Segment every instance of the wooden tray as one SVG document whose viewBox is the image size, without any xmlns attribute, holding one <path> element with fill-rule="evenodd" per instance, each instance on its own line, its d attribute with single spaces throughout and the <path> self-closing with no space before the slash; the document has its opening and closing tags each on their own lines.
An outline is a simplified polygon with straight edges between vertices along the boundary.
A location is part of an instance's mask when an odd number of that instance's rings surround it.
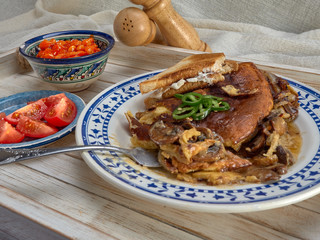
<svg viewBox="0 0 320 240">
<path fill-rule="evenodd" d="M 5 234 L 26 239 L 30 236 L 34 236 L 39 232 L 37 227 L 28 228 L 27 221 L 37 222 L 38 226 L 54 233 L 68 238 L 89 239 L 318 239 L 320 235 L 320 199 L 319 195 L 294 205 L 266 211 L 249 213 L 233 214 L 212 214 L 183 211 L 142 200 L 118 189 L 103 180 L 90 170 L 81 157 L 79 153 L 69 153 L 34 160 L 30 160 L 17 164 L 5 165 L 0 167 L 0 206 L 15 213 L 25 219 L 10 218 L 9 214 L 0 217 L 0 228 Z M 127 47 L 117 42 L 112 51 L 105 71 L 101 76 L 100 80 L 84 91 L 76 93 L 87 103 L 97 94 L 106 88 L 117 82 L 136 75 L 159 69 L 167 68 L 186 56 L 197 52 L 193 51 L 151 44 L 147 47 Z M 26 91 L 53 89 L 52 87 L 44 84 L 37 78 L 34 72 L 22 72 L 17 63 L 14 51 L 0 56 L 0 97 Z M 260 68 L 300 81 L 320 90 L 320 71 L 316 70 L 268 64 L 261 62 L 255 62 Z M 70 134 L 52 145 L 75 145 L 74 134 Z M 250 59 L 233 59 L 241 61 L 250 61 Z M 47 234 L 48 238 L 55 235 Z M 17 225 L 21 221 L 23 225 Z"/>
</svg>

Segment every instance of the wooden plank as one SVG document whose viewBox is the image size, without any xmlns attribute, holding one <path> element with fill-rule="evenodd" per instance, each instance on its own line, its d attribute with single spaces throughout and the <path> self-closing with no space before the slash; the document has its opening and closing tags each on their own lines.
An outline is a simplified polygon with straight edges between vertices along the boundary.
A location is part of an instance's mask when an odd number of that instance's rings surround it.
<svg viewBox="0 0 320 240">
<path fill-rule="evenodd" d="M 3 79 L 7 77 L 9 77 L 14 74 L 23 71 L 19 68 L 18 64 L 16 60 L 16 56 L 15 52 L 10 52 L 10 53 L 1 57 L 0 58 L 0 69 L 1 75 L 0 82 L 1 86 L 3 83 L 1 79 Z"/>
<path fill-rule="evenodd" d="M 105 193 L 108 192 L 108 199 L 114 202 L 118 202 L 147 215 L 161 213 L 161 222 L 178 222 L 181 214 L 185 215 L 182 219 L 188 219 L 188 214 L 190 214 L 198 219 L 204 219 L 196 229 L 201 229 L 203 233 L 209 235 L 211 232 L 207 230 L 212 222 L 210 214 L 195 213 L 167 208 L 169 212 L 165 210 L 155 211 L 155 205 L 147 201 L 143 201 L 133 196 L 129 196 L 124 192 L 113 187 L 97 176 L 90 169 L 84 170 L 87 166 L 82 160 L 79 152 L 71 154 L 73 158 L 77 158 L 80 162 L 69 159 L 68 160 L 63 157 L 55 158 L 55 160 L 48 159 L 39 161 L 37 160 L 25 162 L 27 166 L 47 175 L 55 177 L 74 186 L 82 186 L 82 189 L 89 191 L 101 197 L 106 198 Z M 267 228 L 262 230 L 262 235 L 266 235 L 265 231 L 269 231 L 268 228 L 281 232 L 285 232 L 290 236 L 295 236 L 301 238 L 305 238 L 311 233 L 310 228 L 319 229 L 313 232 L 314 235 L 320 234 L 320 227 L 318 228 L 319 220 L 320 201 L 315 201 L 313 199 L 302 201 L 307 207 L 300 206 L 297 204 L 283 208 L 254 213 L 235 214 L 235 216 L 240 216 L 242 221 L 245 219 L 255 224 L 258 222 Z M 234 229 L 234 218 L 228 214 L 218 214 L 224 216 L 220 219 L 226 219 L 226 223 L 216 222 L 217 228 L 222 227 L 226 225 Z M 243 222 L 243 229 L 237 233 L 247 235 L 246 229 L 249 222 Z M 194 223 L 191 218 L 189 222 L 184 222 L 183 226 L 188 226 L 194 230 Z M 65 146 L 72 143 L 72 138 L 69 134 L 64 142 Z M 300 221 L 301 216 L 306 217 L 310 221 Z M 167 217 L 177 212 L 178 216 L 170 216 L 170 218 L 177 218 L 173 220 Z M 76 169 L 77 174 L 73 174 L 70 170 Z M 313 198 L 320 198 L 319 195 Z M 202 215 L 207 215 L 207 219 Z M 278 215 L 277 219 L 272 219 Z M 238 225 L 239 219 L 236 220 Z M 61 143 L 56 144 L 61 146 Z M 310 200 L 312 202 L 307 204 Z M 288 219 L 290 223 L 288 226 Z M 180 228 L 181 226 L 176 226 Z"/>
<path fill-rule="evenodd" d="M 320 200 L 320 195 L 314 197 L 297 204 L 277 209 L 252 213 L 230 214 L 218 214 L 191 212 L 186 210 L 179 210 L 140 199 L 121 190 L 104 181 L 88 168 L 79 153 L 70 153 L 33 160 L 29 160 L 22 164 L 16 164 L 0 167 L 0 180 L 2 187 L 0 194 L 0 204 L 46 227 L 73 238 L 88 239 L 114 238 L 119 239 L 268 239 L 317 239 L 320 234 L 319 226 Z M 150 44 L 148 47 L 128 47 L 116 42 L 115 48 L 111 52 L 105 72 L 101 75 L 100 79 L 86 90 L 75 93 L 87 103 L 100 92 L 113 84 L 130 77 L 151 71 L 169 67 L 188 55 L 200 52 Z M 54 87 L 44 84 L 37 77 L 34 72 L 23 73 L 17 68 L 14 51 L 0 58 L 0 92 L 0 97 L 10 95 L 19 92 L 44 89 L 55 89 Z M 286 76 L 308 84 L 320 90 L 320 72 L 308 69 L 254 62 L 262 69 Z M 73 133 L 51 145 L 56 146 L 75 144 Z M 249 59 L 234 59 L 246 61 Z"/>
<path fill-rule="evenodd" d="M 244 215 L 240 217 L 232 214 L 216 214 L 192 212 L 185 210 L 180 210 L 146 201 L 133 196 L 114 187 L 103 180 L 89 169 L 85 170 L 86 166 L 84 162 L 75 161 L 71 158 L 67 160 L 65 157 L 58 157 L 54 161 L 49 159 L 38 161 L 34 161 L 26 163 L 27 166 L 47 175 L 53 176 L 63 181 L 75 186 L 79 186 L 86 191 L 89 191 L 95 195 L 107 199 L 112 202 L 120 204 L 152 218 L 168 224 L 173 225 L 177 228 L 183 228 L 192 233 L 210 239 L 213 235 L 221 239 L 225 239 L 236 236 L 240 239 L 250 236 L 253 238 L 257 236 L 269 239 L 289 239 L 293 236 L 290 233 L 284 234 L 280 230 L 286 229 L 286 222 L 273 224 L 271 220 L 270 226 L 259 225 L 251 218 Z M 235 235 L 228 235 L 224 232 L 218 232 L 223 228 L 233 229 L 230 233 Z M 260 213 L 256 219 L 263 218 L 264 213 Z M 302 230 L 299 236 L 306 233 Z"/>
<path fill-rule="evenodd" d="M 76 237 L 82 239 L 104 239 L 100 237 L 90 236 L 90 232 L 97 230 L 98 231 L 119 239 L 158 239 L 162 238 L 173 239 L 199 239 L 196 235 L 191 234 L 146 216 L 121 205 L 116 202 L 110 201 L 92 193 L 90 188 L 87 190 L 81 190 L 81 184 L 76 187 L 64 182 L 59 176 L 52 177 L 19 164 L 11 164 L 1 168 L 0 180 L 4 189 L 10 189 L 15 194 L 24 195 L 25 203 L 31 206 L 30 209 L 25 209 L 26 207 L 17 203 L 11 208 L 30 217 L 35 216 L 32 220 L 36 220 L 58 232 L 70 234 L 72 238 Z M 68 168 L 72 173 L 72 179 L 78 174 L 77 170 L 88 171 L 88 168 L 73 168 L 67 163 L 71 163 L 72 158 L 65 157 L 64 167 L 60 165 L 60 172 Z M 11 194 L 6 198 L 7 194 L 1 193 L 2 202 L 10 209 L 11 200 L 17 197 Z M 84 223 L 88 228 L 83 230 L 88 232 L 87 234 L 78 232 Z M 58 161 L 61 157 L 46 159 L 50 162 Z M 31 160 L 30 162 L 37 165 L 46 160 L 35 161 Z M 60 221 L 60 216 L 66 216 L 67 219 Z M 55 211 L 56 215 L 52 212 L 50 214 L 48 208 Z M 34 202 L 34 208 L 41 206 L 37 209 L 33 209 L 32 202 Z M 108 192 L 105 192 L 105 197 L 108 198 Z M 80 225 L 75 223 L 81 223 L 81 227 Z"/>
<path fill-rule="evenodd" d="M 317 239 L 320 235 L 320 214 L 294 205 L 261 212 L 256 212 L 241 214 L 236 215 L 241 216 L 248 220 L 250 220 L 260 225 L 267 226 L 287 234 L 293 236 L 303 239 Z M 318 205 L 318 210 L 320 205 L 318 203 L 314 208 Z"/>
<path fill-rule="evenodd" d="M 172 48 L 159 47 L 159 45 L 149 45 L 152 47 L 129 47 L 117 42 L 110 55 L 107 66 L 105 71 L 119 75 L 119 78 L 110 78 L 110 75 L 102 74 L 99 81 L 114 83 L 118 82 L 127 78 L 133 76 L 150 71 L 157 70 L 169 67 L 188 55 L 200 52 L 174 48 L 174 50 L 180 50 L 180 52 L 173 51 Z M 308 84 L 313 87 L 320 88 L 320 73 L 310 73 L 309 69 L 297 68 L 300 70 L 295 70 L 294 68 L 287 66 L 278 67 L 262 65 L 258 63 L 258 67 L 264 70 L 270 71 Z M 23 91 L 23 89 L 56 89 L 48 84 L 43 84 L 35 75 L 32 71 L 31 73 L 27 73 L 27 76 L 32 76 L 35 78 L 27 78 L 22 82 L 18 81 L 24 85 L 13 82 L 10 85 L 6 80 L 6 84 L 9 90 L 17 88 L 17 91 Z M 0 65 L 2 71 L 16 72 L 17 68 L 16 64 L 13 64 L 15 60 L 15 54 L 10 54 L 3 59 Z M 21 74 L 13 76 L 13 79 L 23 79 L 26 77 Z M 8 74 L 6 74 L 1 77 L 6 78 Z M 101 87 L 95 91 L 101 90 Z M 94 85 L 93 87 L 90 89 L 94 89 Z"/>
<path fill-rule="evenodd" d="M 0 185 L 1 205 L 14 212 L 17 212 L 21 215 L 26 217 L 32 221 L 44 226 L 51 231 L 53 231 L 53 233 L 46 232 L 48 239 L 52 239 L 50 237 L 56 236 L 57 238 L 60 234 L 63 236 L 74 239 L 116 239 L 110 235 L 97 230 L 86 225 L 78 221 L 76 221 L 68 217 L 64 214 L 59 213 L 55 209 L 51 209 L 37 201 L 34 201 L 31 199 L 21 195 L 5 187 Z M 41 236 L 39 231 L 37 240 Z M 2 223 L 1 225 L 1 230 L 4 230 Z M 13 231 L 11 228 L 6 231 Z M 33 233 L 28 233 L 29 236 Z"/>
<path fill-rule="evenodd" d="M 176 63 L 180 60 L 192 54 L 198 54 L 203 52 L 189 50 L 185 49 L 163 46 L 155 44 L 149 44 L 148 47 L 129 47 L 121 43 L 117 42 L 114 49 L 112 51 L 109 59 L 112 64 L 115 64 L 148 70 L 150 71 L 169 67 Z M 291 77 L 295 75 L 302 76 L 302 80 L 303 79 L 310 76 L 311 78 L 314 77 L 318 79 L 320 75 L 320 70 L 299 67 L 277 64 L 272 64 L 268 62 L 258 61 L 253 62 L 261 69 L 270 71 L 285 75 L 291 75 L 287 77 Z M 245 58 L 230 58 L 226 56 L 229 59 L 239 61 L 253 61 Z M 135 63 L 140 64 L 136 67 Z"/>
<path fill-rule="evenodd" d="M 40 239 L 53 240 L 67 240 L 67 238 L 39 224 L 32 221 L 31 220 L 11 211 L 7 208 L 0 206 L 0 221 L 1 225 L 0 232 L 0 239 L 4 240 L 17 239 L 21 239 L 36 240 Z"/>
<path fill-rule="evenodd" d="M 306 200 L 296 204 L 297 206 L 307 209 L 311 211 L 313 211 L 319 214 L 320 214 L 320 196 L 319 194 L 315 196 Z"/>
</svg>

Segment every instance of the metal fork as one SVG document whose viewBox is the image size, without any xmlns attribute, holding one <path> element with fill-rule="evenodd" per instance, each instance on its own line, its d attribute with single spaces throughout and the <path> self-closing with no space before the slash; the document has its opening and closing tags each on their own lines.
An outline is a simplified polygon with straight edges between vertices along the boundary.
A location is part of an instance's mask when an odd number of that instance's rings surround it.
<svg viewBox="0 0 320 240">
<path fill-rule="evenodd" d="M 155 153 L 139 147 L 131 149 L 127 149 L 119 147 L 107 145 L 84 145 L 82 146 L 76 146 L 53 148 L 43 148 L 29 149 L 25 148 L 21 149 L 0 149 L 0 165 L 12 163 L 34 158 L 73 151 L 88 151 L 93 150 L 112 151 L 119 152 L 129 157 L 137 163 L 143 166 L 150 167 L 161 167 L 158 161 Z"/>
</svg>

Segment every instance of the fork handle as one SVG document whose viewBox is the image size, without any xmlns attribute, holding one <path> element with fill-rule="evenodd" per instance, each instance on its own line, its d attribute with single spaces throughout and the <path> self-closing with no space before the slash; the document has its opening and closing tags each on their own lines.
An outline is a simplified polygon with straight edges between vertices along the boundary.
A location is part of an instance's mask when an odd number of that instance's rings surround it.
<svg viewBox="0 0 320 240">
<path fill-rule="evenodd" d="M 25 148 L 19 149 L 1 149 L 0 152 L 0 165 L 9 164 L 9 163 L 18 162 L 29 159 L 61 153 L 73 151 L 78 151 L 101 150 L 106 150 L 120 152 L 125 154 L 129 154 L 127 150 L 122 148 L 112 146 L 100 145 L 84 145 L 80 146 L 74 146 L 54 148 L 45 148 L 29 149 Z"/>
</svg>

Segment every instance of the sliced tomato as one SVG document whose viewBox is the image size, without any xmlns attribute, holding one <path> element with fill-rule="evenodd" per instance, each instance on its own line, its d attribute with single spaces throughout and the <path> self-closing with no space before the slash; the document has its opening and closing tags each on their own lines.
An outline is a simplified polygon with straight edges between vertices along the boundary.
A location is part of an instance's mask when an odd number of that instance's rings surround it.
<svg viewBox="0 0 320 240">
<path fill-rule="evenodd" d="M 18 131 L 9 123 L 4 120 L 5 116 L 5 114 L 4 113 L 0 113 L 0 144 L 4 144 L 17 143 L 21 142 L 24 138 L 24 134 L 23 134 Z"/>
<path fill-rule="evenodd" d="M 58 129 L 52 126 L 51 126 L 44 122 L 36 120 L 34 120 L 28 117 L 24 116 L 20 116 L 19 122 L 18 123 L 16 127 L 16 129 L 22 133 L 26 136 L 35 138 L 39 138 L 46 137 L 55 133 L 59 130 Z"/>
<path fill-rule="evenodd" d="M 63 93 L 59 93 L 61 94 L 51 95 L 50 96 L 39 99 L 40 100 L 42 100 L 48 107 L 53 104 L 59 101 L 62 98 L 67 96 Z M 34 101 L 27 102 L 28 105 L 34 103 L 38 101 L 38 100 Z"/>
<path fill-rule="evenodd" d="M 44 117 L 45 120 L 52 125 L 58 127 L 63 127 L 69 125 L 75 118 L 77 113 L 77 109 L 75 103 L 71 100 L 65 96 L 65 97 L 60 98 L 60 100 L 51 105 L 48 109 Z"/>
<path fill-rule="evenodd" d="M 65 94 L 63 93 L 59 93 L 61 94 L 52 95 L 45 98 L 40 99 L 43 100 L 44 103 L 49 107 L 54 104 L 57 104 L 60 100 L 62 98 L 67 98 Z"/>
<path fill-rule="evenodd" d="M 12 113 L 5 117 L 5 120 L 14 125 L 18 124 L 19 120 L 22 115 L 25 116 L 26 116 L 34 120 L 38 120 L 42 119 L 47 111 L 48 108 L 42 99 L 40 99 L 21 108 Z"/>
</svg>

